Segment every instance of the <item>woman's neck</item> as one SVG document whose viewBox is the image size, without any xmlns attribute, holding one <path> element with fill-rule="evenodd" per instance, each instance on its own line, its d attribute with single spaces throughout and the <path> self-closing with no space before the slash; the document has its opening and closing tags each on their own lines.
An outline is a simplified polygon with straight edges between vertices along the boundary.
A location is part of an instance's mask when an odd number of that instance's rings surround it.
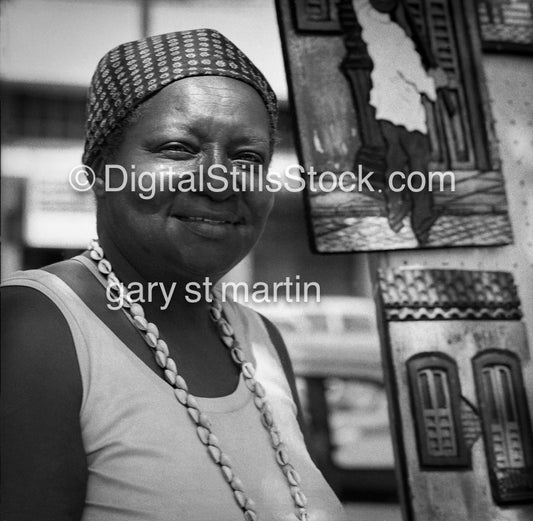
<svg viewBox="0 0 533 521">
<path fill-rule="evenodd" d="M 210 290 L 216 281 L 208 278 L 195 277 L 194 279 L 176 273 L 172 274 L 160 272 L 161 266 L 154 263 L 155 270 L 142 270 L 135 267 L 105 233 L 101 233 L 99 241 L 104 253 L 105 258 L 110 262 L 113 270 L 126 291 L 130 292 L 134 300 L 138 301 L 143 307 L 148 317 L 155 321 L 156 317 L 163 320 L 173 317 L 180 317 L 180 322 L 188 320 L 194 323 L 207 321 L 207 309 L 210 298 Z M 158 272 L 158 280 L 152 277 Z"/>
</svg>

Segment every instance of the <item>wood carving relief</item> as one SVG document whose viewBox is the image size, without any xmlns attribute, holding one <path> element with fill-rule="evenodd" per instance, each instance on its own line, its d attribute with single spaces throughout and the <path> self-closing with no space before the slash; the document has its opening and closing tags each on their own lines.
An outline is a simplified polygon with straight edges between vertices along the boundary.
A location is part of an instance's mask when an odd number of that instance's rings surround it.
<svg viewBox="0 0 533 521">
<path fill-rule="evenodd" d="M 383 352 L 390 381 L 389 395 L 394 413 L 393 423 L 400 445 L 397 450 L 406 497 L 412 497 L 412 510 L 409 519 L 420 520 L 476 519 L 499 520 L 503 514 L 497 505 L 514 508 L 512 520 L 533 514 L 533 442 L 531 414 L 525 383 L 532 380 L 532 368 L 517 290 L 510 272 L 419 269 L 407 268 L 379 270 L 379 305 L 384 322 Z M 466 489 L 471 490 L 475 501 L 458 502 L 448 514 L 433 518 L 431 513 L 446 505 L 446 495 L 439 497 L 431 494 L 440 486 L 452 495 Z M 454 472 L 453 478 L 445 478 L 450 472 Z"/>
<path fill-rule="evenodd" d="M 473 5 L 455 0 L 301 0 L 295 2 L 277 0 L 279 19 L 300 146 L 300 162 L 307 172 L 334 172 L 338 182 L 316 187 L 316 175 L 307 175 L 310 224 L 314 247 L 321 252 L 360 251 L 506 244 L 512 241 L 503 182 L 480 60 L 479 41 Z M 343 176 L 343 172 L 354 172 L 357 181 L 354 187 L 352 176 Z"/>
</svg>

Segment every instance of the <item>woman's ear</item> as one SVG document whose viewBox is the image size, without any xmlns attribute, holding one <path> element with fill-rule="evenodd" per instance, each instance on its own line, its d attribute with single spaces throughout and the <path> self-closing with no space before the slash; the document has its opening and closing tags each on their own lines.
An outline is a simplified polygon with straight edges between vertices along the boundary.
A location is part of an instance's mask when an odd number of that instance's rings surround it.
<svg viewBox="0 0 533 521">
<path fill-rule="evenodd" d="M 104 159 L 100 154 L 93 162 L 92 167 L 95 177 L 93 186 L 93 190 L 97 198 L 101 198 L 105 197 L 105 193 L 104 170 Z"/>
</svg>

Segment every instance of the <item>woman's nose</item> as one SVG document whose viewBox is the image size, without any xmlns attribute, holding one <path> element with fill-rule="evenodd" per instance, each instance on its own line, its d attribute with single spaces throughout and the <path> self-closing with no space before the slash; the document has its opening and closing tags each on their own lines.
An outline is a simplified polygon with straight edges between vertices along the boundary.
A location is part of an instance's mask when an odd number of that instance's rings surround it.
<svg viewBox="0 0 533 521">
<path fill-rule="evenodd" d="M 232 177 L 232 163 L 225 154 L 218 152 L 214 152 L 206 155 L 200 165 L 200 167 L 203 177 L 203 185 L 200 191 L 214 200 L 224 200 L 235 194 L 236 190 L 235 184 Z"/>
</svg>

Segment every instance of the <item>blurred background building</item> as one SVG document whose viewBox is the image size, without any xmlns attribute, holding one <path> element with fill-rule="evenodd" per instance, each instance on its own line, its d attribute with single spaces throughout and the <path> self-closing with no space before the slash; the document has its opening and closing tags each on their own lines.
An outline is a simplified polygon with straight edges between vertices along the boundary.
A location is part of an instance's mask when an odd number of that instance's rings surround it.
<svg viewBox="0 0 533 521">
<path fill-rule="evenodd" d="M 279 34 L 273 0 L 1 0 L 2 160 L 2 277 L 18 269 L 32 269 L 78 254 L 96 234 L 92 192 L 75 192 L 69 184 L 69 171 L 81 162 L 83 144 L 86 90 L 98 60 L 115 45 L 147 35 L 203 27 L 216 28 L 233 41 L 256 63 L 270 81 L 281 103 L 279 145 L 271 167 L 278 172 L 297 162 Z M 310 252 L 302 193 L 280 192 L 266 231 L 256 249 L 227 276 L 231 280 L 273 283 L 299 276 L 301 281 L 319 282 L 323 302 L 308 305 L 282 304 L 260 309 L 280 325 L 293 357 L 309 425 L 309 445 L 324 474 L 343 500 L 360 502 L 352 507 L 355 519 L 400 520 L 393 470 L 393 459 L 374 314 L 365 254 L 316 255 Z"/>
</svg>

